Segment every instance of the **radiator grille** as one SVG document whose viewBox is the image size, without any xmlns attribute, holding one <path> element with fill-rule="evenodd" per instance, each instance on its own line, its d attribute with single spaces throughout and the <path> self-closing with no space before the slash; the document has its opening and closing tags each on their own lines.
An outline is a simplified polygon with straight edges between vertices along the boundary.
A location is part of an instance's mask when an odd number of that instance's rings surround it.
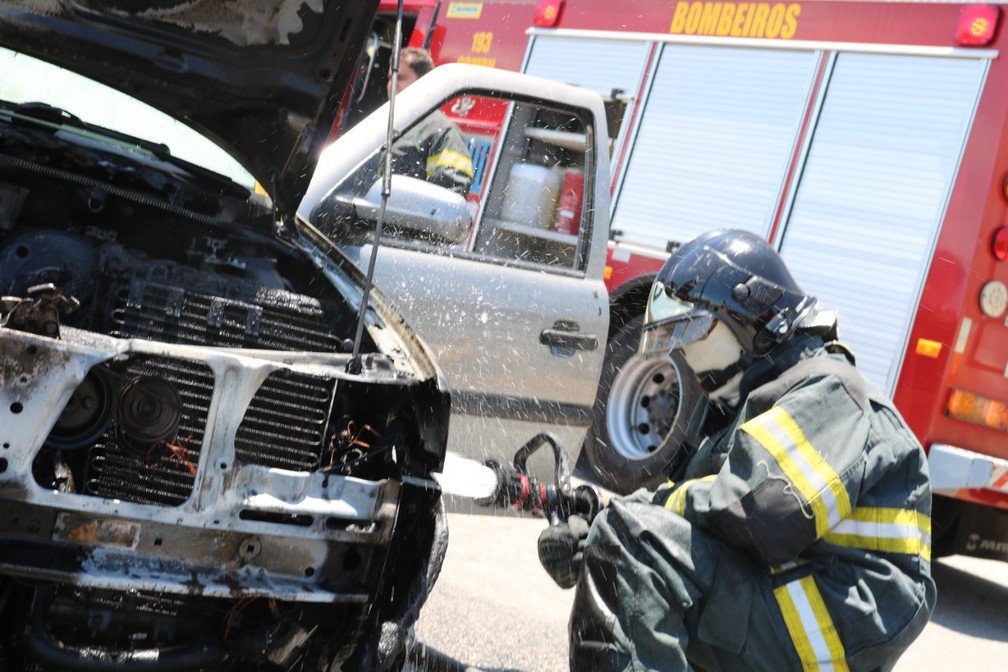
<svg viewBox="0 0 1008 672">
<path fill-rule="evenodd" d="M 236 434 L 236 457 L 244 462 L 294 470 L 313 470 L 318 468 L 335 381 L 305 375 L 277 372 L 267 378 L 254 397 Z"/>
<path fill-rule="evenodd" d="M 223 298 L 135 278 L 112 289 L 111 332 L 115 336 L 149 339 L 173 343 L 282 350 L 334 351 L 340 341 L 329 332 L 320 302 L 286 292 L 266 290 Z M 124 380 L 139 375 L 157 376 L 171 383 L 178 392 L 184 409 L 176 445 L 182 450 L 160 449 L 146 456 L 134 455 L 117 444 L 114 425 L 92 448 L 85 479 L 85 492 L 98 496 L 171 506 L 182 504 L 192 493 L 213 387 L 212 371 L 198 363 L 167 358 L 139 359 L 127 363 Z M 304 471 L 318 468 L 336 381 L 279 371 L 269 376 L 254 396 L 236 434 L 236 457 L 244 463 Z"/>
<path fill-rule="evenodd" d="M 128 379 L 140 375 L 159 377 L 174 385 L 182 402 L 183 412 L 175 448 L 153 447 L 147 455 L 139 456 L 120 448 L 113 425 L 92 448 L 85 481 L 85 492 L 98 496 L 121 499 L 129 502 L 179 505 L 187 499 L 192 491 L 206 424 L 214 377 L 210 369 L 198 363 L 162 358 L 155 360 L 136 359 L 128 361 L 124 377 Z"/>
<path fill-rule="evenodd" d="M 120 287 L 117 298 L 118 304 L 113 314 L 115 331 L 120 335 L 180 343 L 279 350 L 306 350 L 333 351 L 339 348 L 340 342 L 327 327 L 321 305 L 315 298 L 294 296 L 287 292 L 263 290 L 255 295 L 227 298 L 188 291 L 184 288 L 133 280 L 129 285 Z"/>
</svg>

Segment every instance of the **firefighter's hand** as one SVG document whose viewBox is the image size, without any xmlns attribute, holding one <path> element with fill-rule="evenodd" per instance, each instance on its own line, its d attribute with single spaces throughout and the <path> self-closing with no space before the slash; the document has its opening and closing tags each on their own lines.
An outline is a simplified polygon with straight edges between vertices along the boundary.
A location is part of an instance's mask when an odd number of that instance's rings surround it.
<svg viewBox="0 0 1008 672">
<path fill-rule="evenodd" d="M 565 589 L 573 587 L 577 582 L 581 571 L 582 557 L 589 529 L 587 520 L 579 516 L 571 516 L 566 523 L 550 526 L 541 533 L 538 540 L 538 553 L 541 564 L 560 587 Z"/>
</svg>

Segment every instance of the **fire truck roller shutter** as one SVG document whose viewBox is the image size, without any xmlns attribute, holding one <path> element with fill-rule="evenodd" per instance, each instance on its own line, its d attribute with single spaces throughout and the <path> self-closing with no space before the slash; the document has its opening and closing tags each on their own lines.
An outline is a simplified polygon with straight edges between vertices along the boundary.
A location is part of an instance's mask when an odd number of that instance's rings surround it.
<svg viewBox="0 0 1008 672">
<path fill-rule="evenodd" d="M 840 53 L 833 67 L 794 201 L 784 227 L 781 252 L 800 286 L 840 315 L 840 338 L 854 350 L 860 371 L 879 388 L 892 395 L 939 227 L 944 216 L 986 69 L 986 59 L 907 55 Z M 844 260 L 856 260 L 856 274 Z"/>
</svg>

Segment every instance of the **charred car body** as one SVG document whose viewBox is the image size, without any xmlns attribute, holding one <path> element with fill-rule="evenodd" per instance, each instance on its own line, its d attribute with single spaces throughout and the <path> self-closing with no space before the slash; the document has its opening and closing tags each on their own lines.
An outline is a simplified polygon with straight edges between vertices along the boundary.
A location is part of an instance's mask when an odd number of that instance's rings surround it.
<svg viewBox="0 0 1008 672">
<path fill-rule="evenodd" d="M 290 2 L 6 2 L 0 9 L 0 43 L 12 50 L 3 67 L 18 80 L 32 79 L 27 53 L 119 88 L 216 138 L 267 189 L 268 199 L 244 183 L 175 156 L 152 127 L 144 140 L 94 124 L 35 98 L 0 103 L 0 553 L 0 670 L 140 669 L 287 670 L 384 669 L 401 659 L 403 638 L 440 566 L 446 540 L 439 488 L 430 476 L 443 466 L 449 408 L 424 349 L 378 296 L 365 297 L 353 269 L 299 234 L 291 222 L 374 11 L 374 3 Z M 358 359 L 348 353 L 361 300 L 370 303 Z"/>
</svg>

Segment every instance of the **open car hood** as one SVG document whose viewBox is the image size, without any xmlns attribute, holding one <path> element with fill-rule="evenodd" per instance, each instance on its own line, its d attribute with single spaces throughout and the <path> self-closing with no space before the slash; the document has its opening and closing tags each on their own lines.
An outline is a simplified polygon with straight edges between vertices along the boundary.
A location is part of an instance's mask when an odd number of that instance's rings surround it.
<svg viewBox="0 0 1008 672">
<path fill-rule="evenodd" d="M 318 154 L 326 140 L 379 0 L 12 0 L 0 4 L 0 45 L 46 60 L 120 90 L 192 126 L 230 151 L 263 185 L 283 213 L 292 213 L 310 180 Z"/>
</svg>

